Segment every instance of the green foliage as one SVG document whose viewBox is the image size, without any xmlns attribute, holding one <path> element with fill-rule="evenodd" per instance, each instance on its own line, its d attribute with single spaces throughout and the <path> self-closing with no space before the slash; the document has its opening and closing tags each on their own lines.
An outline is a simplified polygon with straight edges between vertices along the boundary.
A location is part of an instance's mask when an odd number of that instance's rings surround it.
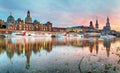
<svg viewBox="0 0 120 73">
<path fill-rule="evenodd" d="M 112 64 L 105 64 L 105 70 L 110 70 L 108 69 L 112 68 Z"/>
</svg>

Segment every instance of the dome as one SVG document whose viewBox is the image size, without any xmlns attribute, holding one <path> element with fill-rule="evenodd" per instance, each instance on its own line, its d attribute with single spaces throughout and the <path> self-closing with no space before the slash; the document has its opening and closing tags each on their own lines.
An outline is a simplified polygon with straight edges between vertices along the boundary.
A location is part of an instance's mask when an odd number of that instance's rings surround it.
<svg viewBox="0 0 120 73">
<path fill-rule="evenodd" d="M 14 23 L 14 21 L 15 21 L 13 16 L 11 14 L 9 17 L 8 15 L 7 22 L 8 23 Z"/>
<path fill-rule="evenodd" d="M 36 24 L 40 24 L 40 22 L 36 20 L 35 19 L 33 23 Z"/>
<path fill-rule="evenodd" d="M 25 23 L 32 23 L 32 18 L 27 16 L 25 19 Z"/>
<path fill-rule="evenodd" d="M 37 20 L 33 20 L 35 21 L 33 23 L 39 22 Z"/>
</svg>

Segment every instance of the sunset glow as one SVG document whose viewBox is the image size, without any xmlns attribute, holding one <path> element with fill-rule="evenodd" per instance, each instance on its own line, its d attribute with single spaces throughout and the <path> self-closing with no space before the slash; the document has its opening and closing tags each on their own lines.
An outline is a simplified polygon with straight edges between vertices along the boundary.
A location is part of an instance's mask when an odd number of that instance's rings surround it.
<svg viewBox="0 0 120 73">
<path fill-rule="evenodd" d="M 9 15 L 11 11 L 12 13 L 12 14 L 15 18 L 16 21 L 18 17 L 19 18 L 22 18 L 24 20 L 26 15 L 26 11 L 29 10 L 31 11 L 31 16 L 33 19 L 34 20 L 36 19 L 42 23 L 46 22 L 47 21 L 51 21 L 55 27 L 66 27 L 83 25 L 88 26 L 90 21 L 92 20 L 95 25 L 96 18 L 97 19 L 98 19 L 100 25 L 99 26 L 101 30 L 106 23 L 106 19 L 108 15 L 110 19 L 111 28 L 115 30 L 120 31 L 120 20 L 119 22 L 120 16 L 120 0 L 35 0 L 37 1 L 29 0 L 24 0 L 26 1 L 18 0 L 0 0 L 0 19 L 3 19 L 5 22 L 7 18 Z"/>
</svg>

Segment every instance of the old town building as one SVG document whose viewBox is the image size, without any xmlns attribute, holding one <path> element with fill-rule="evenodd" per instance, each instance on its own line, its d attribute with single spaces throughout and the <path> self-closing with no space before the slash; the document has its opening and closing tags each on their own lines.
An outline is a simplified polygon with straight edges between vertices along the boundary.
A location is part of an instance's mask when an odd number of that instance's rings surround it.
<svg viewBox="0 0 120 73">
<path fill-rule="evenodd" d="M 0 28 L 4 29 L 3 28 L 5 29 L 6 27 L 4 20 L 1 20 L 0 18 Z"/>
<path fill-rule="evenodd" d="M 39 21 L 35 20 L 32 22 L 32 18 L 30 14 L 30 12 L 28 9 L 27 13 L 27 17 L 26 15 L 25 22 L 24 21 L 24 20 L 20 19 L 22 18 L 18 18 L 16 21 L 12 15 L 12 14 L 11 12 L 9 17 L 8 15 L 7 22 L 5 23 L 7 27 L 7 29 L 14 30 L 20 30 L 33 31 L 52 31 L 52 23 L 50 22 L 44 23 L 46 24 L 41 24 Z"/>
<path fill-rule="evenodd" d="M 62 28 L 54 27 L 52 29 L 53 32 L 65 32 L 66 30 L 66 28 Z"/>
<path fill-rule="evenodd" d="M 4 23 L 4 21 L 0 19 L 0 25 L 3 25 Z"/>
<path fill-rule="evenodd" d="M 107 25 L 103 27 L 103 30 L 108 31 L 112 30 L 111 29 L 110 23 L 109 20 L 110 22 L 109 17 L 107 17 L 106 24 Z"/>
</svg>

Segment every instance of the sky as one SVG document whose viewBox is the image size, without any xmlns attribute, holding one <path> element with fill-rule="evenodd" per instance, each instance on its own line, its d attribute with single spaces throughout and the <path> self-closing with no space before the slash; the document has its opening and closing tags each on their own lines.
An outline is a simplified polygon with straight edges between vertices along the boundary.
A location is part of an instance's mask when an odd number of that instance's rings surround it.
<svg viewBox="0 0 120 73">
<path fill-rule="evenodd" d="M 104 25 L 105 27 L 107 15 L 110 19 L 111 27 L 112 29 L 120 31 L 120 0 L 0 0 L 0 19 L 3 19 L 5 22 L 7 19 L 7 18 L 10 14 L 11 11 L 16 21 L 19 17 L 20 18 L 24 20 L 25 20 L 26 14 L 28 10 L 30 10 L 32 19 L 34 22 L 34 20 L 38 20 L 41 23 L 46 23 L 48 21 L 52 22 L 54 27 L 64 27 L 79 26 L 83 25 L 85 26 L 89 26 L 89 22 L 92 21 L 94 25 L 97 18 L 98 19 L 100 27 L 100 29 L 102 29 Z"/>
</svg>

